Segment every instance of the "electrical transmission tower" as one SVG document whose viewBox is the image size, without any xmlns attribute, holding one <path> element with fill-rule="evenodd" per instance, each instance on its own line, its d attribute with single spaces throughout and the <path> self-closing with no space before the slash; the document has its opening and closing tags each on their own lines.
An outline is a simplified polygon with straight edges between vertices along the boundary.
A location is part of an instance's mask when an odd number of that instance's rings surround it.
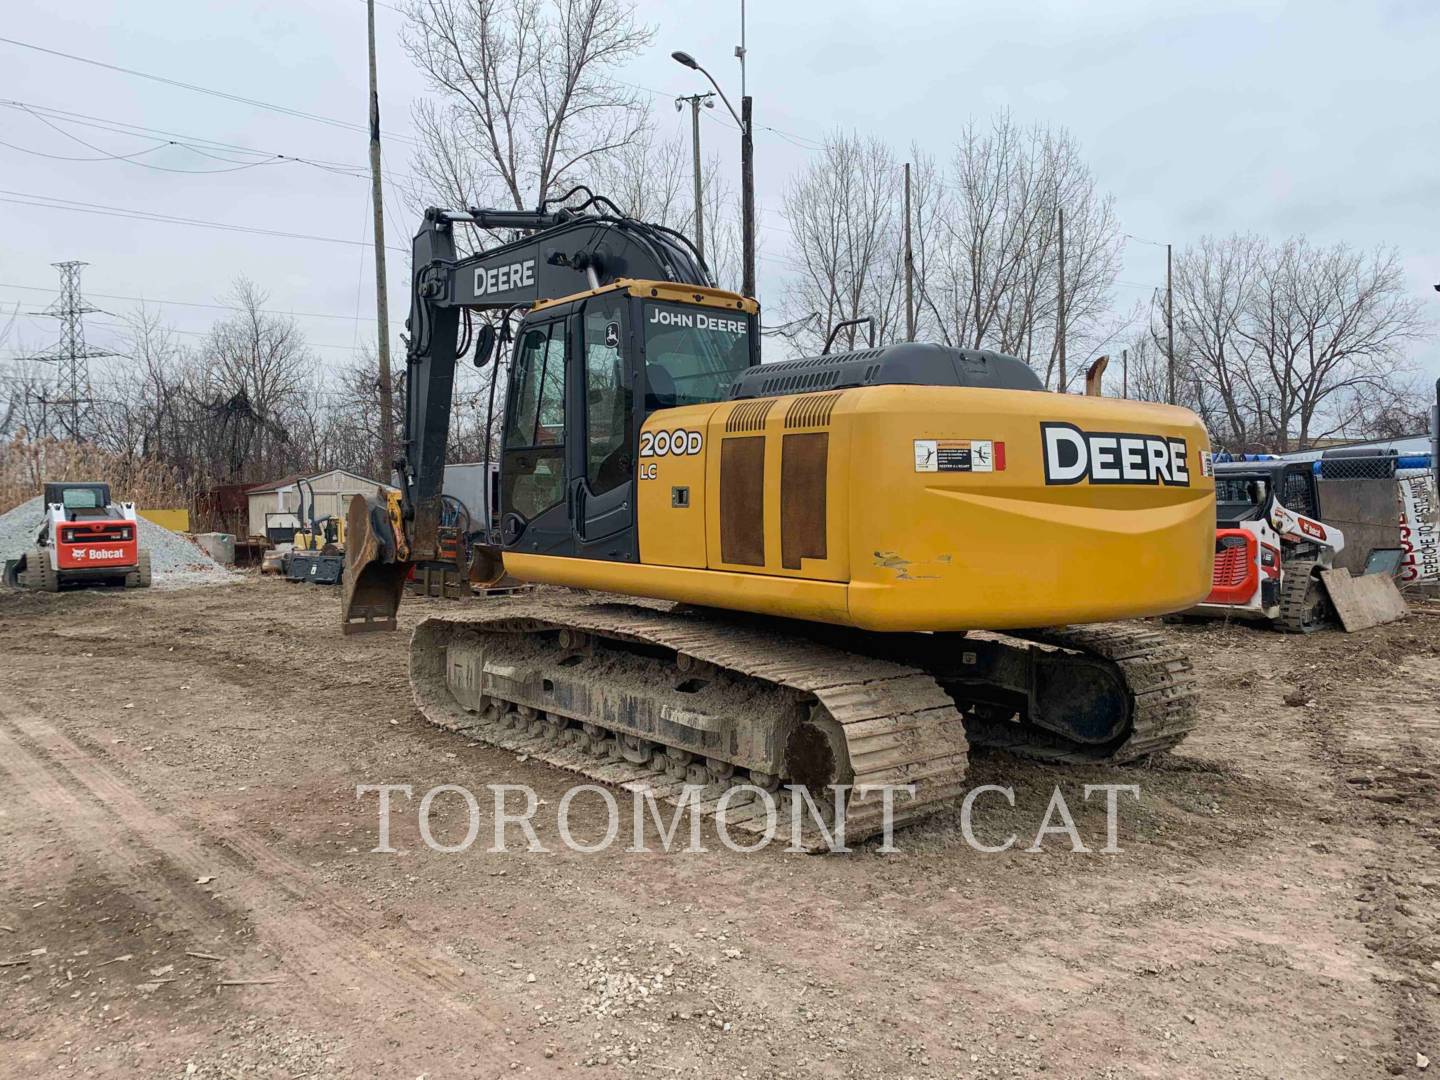
<svg viewBox="0 0 1440 1080">
<path fill-rule="evenodd" d="M 81 269 L 88 263 L 80 261 L 65 261 L 51 264 L 59 270 L 61 281 L 60 296 L 42 314 L 60 320 L 60 339 L 54 349 L 35 358 L 56 365 L 55 397 L 47 397 L 46 404 L 55 407 L 55 415 L 65 436 L 77 442 L 93 429 L 91 386 L 89 372 L 89 359 L 115 355 L 109 352 L 88 350 L 86 344 L 82 316 L 100 310 L 85 305 L 80 286 Z"/>
</svg>

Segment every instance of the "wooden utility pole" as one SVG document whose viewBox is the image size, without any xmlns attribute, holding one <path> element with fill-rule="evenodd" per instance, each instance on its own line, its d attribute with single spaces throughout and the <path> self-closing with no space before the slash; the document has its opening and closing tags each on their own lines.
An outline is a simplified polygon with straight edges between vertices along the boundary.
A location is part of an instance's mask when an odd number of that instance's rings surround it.
<svg viewBox="0 0 1440 1080">
<path fill-rule="evenodd" d="M 907 162 L 904 166 L 904 256 L 907 341 L 915 341 L 915 312 L 913 294 L 913 258 L 911 224 L 911 165 Z"/>
<path fill-rule="evenodd" d="M 1065 241 L 1063 207 L 1058 211 L 1059 255 L 1057 324 L 1059 373 L 1058 392 L 1065 393 L 1067 380 L 1066 329 Z"/>
<path fill-rule="evenodd" d="M 1122 398 L 1128 398 L 1128 348 L 1122 350 Z"/>
<path fill-rule="evenodd" d="M 1167 243 L 1166 323 L 1167 327 L 1167 402 L 1174 405 L 1176 396 L 1175 379 L 1174 346 L 1173 306 L 1172 245 Z"/>
<path fill-rule="evenodd" d="M 394 439 L 393 407 L 388 326 L 388 299 L 386 277 L 381 164 L 380 127 L 376 59 L 374 0 L 367 0 L 370 135 L 369 156 L 372 179 L 373 234 L 375 259 L 377 311 L 377 353 L 379 369 L 379 386 L 383 482 L 390 482 L 396 454 Z"/>
</svg>

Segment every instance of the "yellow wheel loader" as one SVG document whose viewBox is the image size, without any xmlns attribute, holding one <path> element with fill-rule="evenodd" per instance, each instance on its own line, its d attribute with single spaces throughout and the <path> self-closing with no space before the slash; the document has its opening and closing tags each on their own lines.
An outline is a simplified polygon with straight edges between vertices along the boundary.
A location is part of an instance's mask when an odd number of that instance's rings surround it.
<svg viewBox="0 0 1440 1080">
<path fill-rule="evenodd" d="M 410 644 L 413 694 L 430 720 L 603 781 L 647 785 L 662 799 L 696 783 L 740 825 L 768 800 L 725 796 L 804 786 L 858 838 L 880 829 L 886 784 L 907 788 L 892 804 L 898 821 L 954 805 L 972 742 L 1058 762 L 1125 762 L 1176 746 L 1196 722 L 1188 661 L 1159 631 L 1123 621 L 1184 610 L 1210 592 L 1215 511 L 1207 432 L 1184 408 L 1050 393 L 1022 361 L 994 352 L 905 343 L 761 364 L 757 302 L 715 287 L 705 263 L 682 234 L 627 218 L 583 189 L 580 206 L 531 212 L 429 210 L 415 239 L 403 458 L 397 462 L 399 496 L 351 504 L 343 595 L 344 630 L 391 629 L 410 565 L 435 559 L 454 365 L 473 346 L 476 365 L 490 364 L 497 336 L 488 323 L 472 331 L 475 310 L 518 320 L 504 385 L 498 514 L 471 571 L 579 591 L 545 590 L 420 623 Z M 522 238 L 469 257 L 456 256 L 455 228 L 522 231 Z"/>
</svg>

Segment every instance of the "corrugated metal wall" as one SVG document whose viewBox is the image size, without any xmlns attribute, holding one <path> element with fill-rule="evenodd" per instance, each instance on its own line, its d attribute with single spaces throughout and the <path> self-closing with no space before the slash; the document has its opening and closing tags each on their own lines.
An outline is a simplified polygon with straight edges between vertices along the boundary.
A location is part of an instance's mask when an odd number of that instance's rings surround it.
<svg viewBox="0 0 1440 1080">
<path fill-rule="evenodd" d="M 316 476 L 310 483 L 314 490 L 316 519 L 328 516 L 344 518 L 350 498 L 356 495 L 373 495 L 378 486 L 375 482 L 357 478 L 341 470 Z M 294 514 L 299 510 L 300 494 L 294 485 L 275 491 L 252 493 L 248 496 L 249 512 L 248 527 L 252 535 L 266 535 L 266 515 L 283 512 Z M 308 512 L 310 491 L 306 488 L 306 506 Z"/>
</svg>

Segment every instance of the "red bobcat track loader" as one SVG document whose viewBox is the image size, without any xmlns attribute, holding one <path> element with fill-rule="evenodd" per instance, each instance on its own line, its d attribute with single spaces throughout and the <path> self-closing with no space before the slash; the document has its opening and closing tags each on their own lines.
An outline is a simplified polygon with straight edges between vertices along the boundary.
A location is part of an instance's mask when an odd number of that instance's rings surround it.
<svg viewBox="0 0 1440 1080">
<path fill-rule="evenodd" d="M 44 487 L 44 520 L 37 532 L 34 547 L 22 557 L 6 564 L 5 575 L 9 585 L 55 592 L 70 584 L 122 584 L 125 588 L 148 587 L 151 583 L 150 554 L 139 547 L 139 524 L 133 503 L 112 504 L 109 484 L 80 482 L 76 483 L 47 483 Z"/>
</svg>

